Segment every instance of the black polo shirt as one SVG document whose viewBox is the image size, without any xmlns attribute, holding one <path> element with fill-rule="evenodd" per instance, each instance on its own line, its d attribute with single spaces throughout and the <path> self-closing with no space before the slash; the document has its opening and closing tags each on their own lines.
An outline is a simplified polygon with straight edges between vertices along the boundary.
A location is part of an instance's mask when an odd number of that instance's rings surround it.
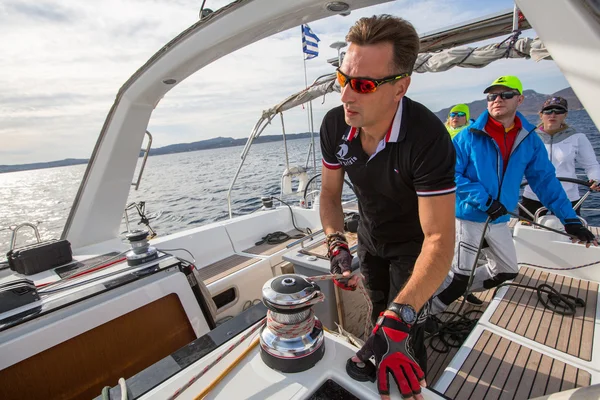
<svg viewBox="0 0 600 400">
<path fill-rule="evenodd" d="M 343 106 L 339 106 L 329 111 L 323 119 L 320 134 L 321 147 L 324 166 L 331 169 L 343 168 L 353 184 L 358 198 L 360 217 L 359 234 L 370 239 L 376 247 L 395 243 L 403 245 L 402 255 L 419 255 L 423 240 L 423 236 L 418 213 L 418 196 L 436 196 L 455 192 L 454 170 L 455 164 L 455 150 L 445 126 L 434 114 L 421 104 L 404 97 L 400 103 L 393 122 L 386 136 L 379 144 L 375 153 L 370 157 L 363 151 L 358 128 L 352 128 L 345 123 Z"/>
</svg>

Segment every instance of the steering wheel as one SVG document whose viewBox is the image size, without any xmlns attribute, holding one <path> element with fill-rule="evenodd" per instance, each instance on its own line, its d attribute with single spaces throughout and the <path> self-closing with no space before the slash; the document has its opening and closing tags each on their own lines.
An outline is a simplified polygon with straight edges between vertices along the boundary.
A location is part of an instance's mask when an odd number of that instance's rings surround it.
<svg viewBox="0 0 600 400">
<path fill-rule="evenodd" d="M 575 210 L 579 209 L 583 203 L 592 192 L 591 187 L 594 184 L 591 182 L 579 179 L 566 177 L 556 177 L 560 182 L 564 182 L 573 183 L 578 185 L 587 187 L 589 189 L 573 207 L 574 211 Z M 518 206 L 519 208 L 531 216 L 534 221 L 537 221 L 540 213 L 544 211 L 548 211 L 546 207 L 541 207 L 536 211 L 535 215 L 531 215 L 531 214 L 519 201 Z M 520 186 L 522 188 L 528 185 L 528 181 L 524 181 Z M 586 221 L 582 218 L 578 216 L 578 217 L 586 227 L 587 225 Z"/>
<path fill-rule="evenodd" d="M 320 172 L 309 179 L 303 193 L 303 201 L 305 205 L 308 193 L 308 189 L 313 181 L 317 178 L 321 176 Z M 353 186 L 351 182 L 344 178 L 344 182 L 351 190 L 356 197 L 356 193 Z"/>
</svg>

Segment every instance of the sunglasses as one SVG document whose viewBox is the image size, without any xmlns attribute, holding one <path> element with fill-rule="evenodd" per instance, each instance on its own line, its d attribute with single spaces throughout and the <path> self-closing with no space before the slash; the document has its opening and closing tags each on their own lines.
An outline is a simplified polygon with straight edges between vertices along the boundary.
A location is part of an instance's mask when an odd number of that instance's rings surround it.
<svg viewBox="0 0 600 400">
<path fill-rule="evenodd" d="M 453 112 L 449 113 L 449 115 L 451 118 L 458 117 L 466 117 L 466 113 L 464 112 Z"/>
<path fill-rule="evenodd" d="M 542 111 L 542 114 L 547 115 L 555 114 L 558 115 L 562 115 L 567 113 L 567 111 L 563 109 L 547 109 Z"/>
<path fill-rule="evenodd" d="M 488 102 L 492 102 L 496 100 L 499 96 L 504 100 L 511 99 L 514 97 L 519 95 L 520 94 L 513 91 L 504 91 L 506 92 L 496 93 L 491 93 L 487 94 L 487 100 Z"/>
<path fill-rule="evenodd" d="M 360 94 L 372 93 L 376 91 L 378 86 L 382 85 L 386 83 L 394 82 L 410 75 L 409 73 L 403 73 L 403 74 L 385 77 L 381 79 L 375 79 L 363 77 L 351 77 L 341 72 L 338 67 L 336 71 L 337 75 L 337 79 L 339 83 L 342 88 L 346 86 L 349 82 L 351 88 L 356 92 Z"/>
</svg>

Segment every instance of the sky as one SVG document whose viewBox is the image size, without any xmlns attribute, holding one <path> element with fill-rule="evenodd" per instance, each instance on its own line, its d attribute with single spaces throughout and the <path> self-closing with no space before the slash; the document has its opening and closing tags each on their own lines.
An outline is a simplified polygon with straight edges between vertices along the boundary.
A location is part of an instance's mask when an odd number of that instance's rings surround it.
<svg viewBox="0 0 600 400">
<path fill-rule="evenodd" d="M 108 112 L 121 85 L 160 48 L 179 33 L 197 21 L 202 0 L 0 0 L 0 152 L 0 165 L 53 161 L 68 158 L 89 158 Z M 296 27 L 253 44 L 216 61 L 177 85 L 164 97 L 153 113 L 148 128 L 154 138 L 153 147 L 196 141 L 220 136 L 246 138 L 263 111 L 304 87 L 303 56 L 301 46 L 300 28 Z M 320 38 L 319 57 L 306 61 L 308 81 L 334 70 L 326 61 L 338 54 L 329 45 L 344 38 L 351 25 L 360 17 L 386 13 L 402 17 L 410 21 L 421 34 L 502 10 L 512 9 L 514 2 L 507 0 L 398 0 L 352 12 L 348 17 L 334 16 L 309 24 Z M 482 89 L 499 75 L 519 75 L 525 88 L 549 94 L 569 85 L 553 61 L 501 60 L 479 70 L 455 68 L 445 73 L 414 74 L 408 96 L 435 111 L 456 103 L 482 99 Z M 306 110 L 299 108 L 284 113 L 287 133 L 309 131 Z M 312 104 L 316 131 L 325 112 L 340 104 L 339 94 L 333 93 Z M 230 0 L 206 0 L 206 7 L 217 10 Z M 277 123 L 268 127 L 262 134 L 281 134 L 281 125 Z M 529 30 L 523 36 L 535 37 L 535 32 Z"/>
</svg>

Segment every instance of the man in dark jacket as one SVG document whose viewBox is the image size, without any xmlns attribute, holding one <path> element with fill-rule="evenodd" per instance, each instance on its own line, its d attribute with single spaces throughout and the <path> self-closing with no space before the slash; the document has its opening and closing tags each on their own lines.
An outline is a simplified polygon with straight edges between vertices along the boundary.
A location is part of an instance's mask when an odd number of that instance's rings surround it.
<svg viewBox="0 0 600 400">
<path fill-rule="evenodd" d="M 456 236 L 454 256 L 450 272 L 432 300 L 432 313 L 439 313 L 465 293 L 485 224 L 490 219 L 484 238 L 489 246 L 486 253 L 488 263 L 476 269 L 470 291 L 475 292 L 493 288 L 506 281 L 515 278 L 518 273 L 517 257 L 511 233 L 506 223 L 510 218 L 506 211 L 515 209 L 519 198 L 520 183 L 524 177 L 545 206 L 559 218 L 564 225 L 566 231 L 588 245 L 592 243 L 597 246 L 597 241 L 593 234 L 582 225 L 555 174 L 555 170 L 548 157 L 546 150 L 535 129 L 516 109 L 524 100 L 521 83 L 516 76 L 502 76 L 494 81 L 484 92 L 487 96 L 487 111 L 482 114 L 473 125 L 461 131 L 453 140 L 456 151 L 455 179 L 457 187 L 456 196 Z"/>
</svg>

